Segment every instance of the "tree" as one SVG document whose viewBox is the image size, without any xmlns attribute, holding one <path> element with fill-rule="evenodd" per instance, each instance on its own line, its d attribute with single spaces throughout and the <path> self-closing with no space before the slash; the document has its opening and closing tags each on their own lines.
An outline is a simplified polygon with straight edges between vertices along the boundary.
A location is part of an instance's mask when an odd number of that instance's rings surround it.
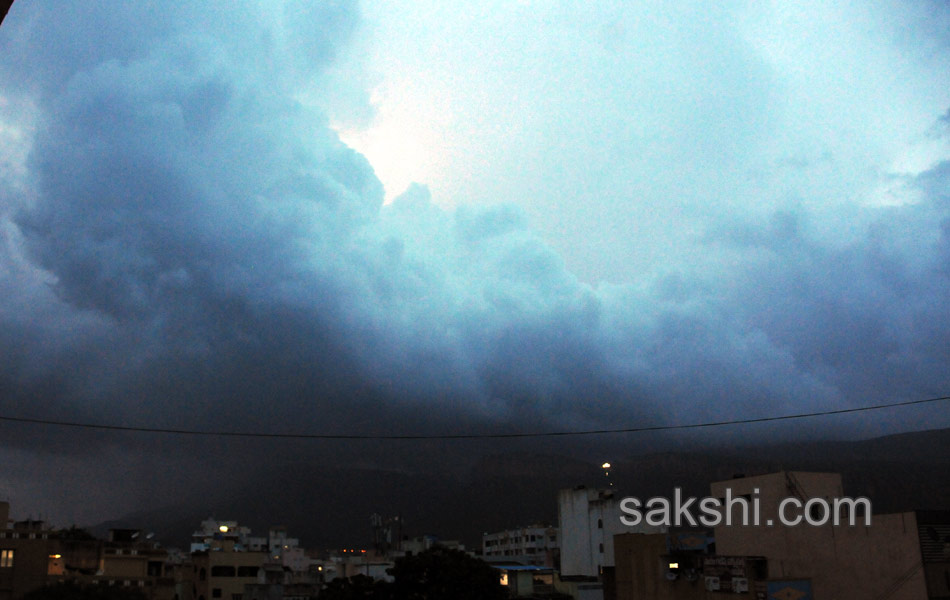
<svg viewBox="0 0 950 600">
<path fill-rule="evenodd" d="M 365 575 L 357 575 L 349 578 L 340 578 L 332 580 L 320 593 L 320 600 L 392 600 L 391 586 L 387 582 L 377 581 Z"/>
<path fill-rule="evenodd" d="M 503 600 L 508 598 L 508 591 L 500 582 L 499 572 L 483 561 L 473 557 L 464 552 L 439 546 L 430 549 L 416 555 L 397 559 L 393 568 L 388 571 L 394 578 L 392 585 L 392 599 L 397 600 Z"/>
</svg>

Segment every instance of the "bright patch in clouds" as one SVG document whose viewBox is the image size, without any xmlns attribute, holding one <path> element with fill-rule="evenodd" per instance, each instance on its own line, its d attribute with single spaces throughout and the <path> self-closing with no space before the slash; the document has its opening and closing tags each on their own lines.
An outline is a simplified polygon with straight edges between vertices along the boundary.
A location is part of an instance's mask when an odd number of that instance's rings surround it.
<svg viewBox="0 0 950 600">
<path fill-rule="evenodd" d="M 446 158 L 451 151 L 450 144 L 454 118 L 450 96 L 446 90 L 422 90 L 408 81 L 397 76 L 377 86 L 370 95 L 370 102 L 376 113 L 369 123 L 361 127 L 336 126 L 337 131 L 344 142 L 366 156 L 384 187 L 387 203 L 406 190 L 411 183 L 439 182 L 450 175 L 445 172 Z"/>
<path fill-rule="evenodd" d="M 921 141 L 950 104 L 949 52 L 930 23 L 935 17 L 921 5 L 845 5 L 831 2 L 789 7 L 781 3 L 684 4 L 613 3 L 591 6 L 501 2 L 449 8 L 439 2 L 389 3 L 366 3 L 361 67 L 378 79 L 371 98 L 378 115 L 367 127 L 342 129 L 341 137 L 368 157 L 392 199 L 412 180 L 427 184 L 438 206 L 519 204 L 544 240 L 559 252 L 572 272 L 586 282 L 634 283 L 693 263 L 699 253 L 709 269 L 729 268 L 697 244 L 720 222 L 744 218 L 759 222 L 775 211 L 805 209 L 832 234 L 854 227 L 852 212 L 860 207 L 909 203 L 915 194 L 895 188 L 893 177 L 915 175 L 950 157 L 945 139 Z"/>
</svg>

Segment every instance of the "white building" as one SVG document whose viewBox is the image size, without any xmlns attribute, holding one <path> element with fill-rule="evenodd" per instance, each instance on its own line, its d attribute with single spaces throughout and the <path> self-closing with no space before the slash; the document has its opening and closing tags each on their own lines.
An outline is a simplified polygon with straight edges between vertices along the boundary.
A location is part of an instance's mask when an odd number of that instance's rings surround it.
<svg viewBox="0 0 950 600">
<path fill-rule="evenodd" d="M 614 567 L 613 535 L 621 533 L 660 533 L 665 529 L 642 524 L 636 527 L 627 526 L 621 522 L 620 497 L 613 489 L 589 489 L 583 486 L 559 491 L 558 504 L 560 559 L 560 573 L 562 577 L 601 577 L 603 569 Z"/>
<path fill-rule="evenodd" d="M 193 533 L 190 548 L 191 553 L 206 551 L 215 546 L 220 546 L 222 542 L 229 541 L 234 543 L 234 549 L 240 551 L 260 551 L 266 542 L 265 538 L 252 538 L 248 527 L 238 525 L 236 521 L 217 520 L 212 517 L 201 522 L 200 528 Z"/>
<path fill-rule="evenodd" d="M 553 566 L 553 559 L 558 546 L 557 538 L 558 532 L 557 528 L 540 525 L 534 525 L 527 527 L 484 534 L 482 542 L 483 557 L 488 561 L 492 562 L 505 561 L 505 563 L 541 566 Z"/>
<path fill-rule="evenodd" d="M 269 529 L 267 541 L 267 548 L 270 553 L 270 560 L 289 568 L 292 572 L 299 573 L 306 572 L 313 562 L 307 555 L 304 548 L 300 547 L 298 538 L 288 537 L 286 528 L 282 526 L 274 526 Z"/>
<path fill-rule="evenodd" d="M 298 538 L 289 537 L 284 526 L 276 526 L 269 528 L 268 537 L 252 536 L 250 528 L 243 526 L 232 520 L 218 520 L 211 518 L 201 521 L 201 527 L 192 534 L 190 553 L 201 552 L 219 548 L 233 541 L 233 551 L 269 552 L 268 561 L 286 567 L 296 574 L 307 573 L 316 562 L 308 556 L 305 549 L 300 547 Z"/>
</svg>

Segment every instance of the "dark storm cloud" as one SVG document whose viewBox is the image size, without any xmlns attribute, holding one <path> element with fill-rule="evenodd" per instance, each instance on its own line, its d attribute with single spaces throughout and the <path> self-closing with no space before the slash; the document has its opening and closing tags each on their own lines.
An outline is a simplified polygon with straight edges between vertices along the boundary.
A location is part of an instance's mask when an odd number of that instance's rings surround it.
<svg viewBox="0 0 950 600">
<path fill-rule="evenodd" d="M 366 159 L 340 142 L 321 114 L 295 101 L 295 81 L 317 82 L 358 21 L 350 4 L 289 4 L 282 9 L 123 4 L 106 9 L 18 4 L 3 26 L 3 90 L 36 108 L 23 180 L 2 187 L 4 246 L 0 256 L 1 412 L 12 415 L 184 428 L 349 433 L 394 433 L 534 430 L 656 424 L 790 413 L 944 394 L 950 387 L 948 171 L 942 164 L 909 182 L 923 197 L 919 203 L 877 210 L 855 242 L 837 245 L 813 233 L 807 212 L 779 211 L 769 223 L 730 221 L 704 240 L 700 251 L 723 256 L 728 268 L 704 273 L 683 265 L 660 278 L 625 287 L 579 283 L 513 204 L 443 211 L 420 185 L 383 207 L 383 190 Z M 2 443 L 35 450 L 34 431 L 10 431 Z M 916 415 L 907 426 L 945 423 Z M 166 447 L 169 457 L 181 458 L 182 448 Z M 135 445 L 133 438 L 119 437 L 109 443 Z"/>
<path fill-rule="evenodd" d="M 729 300 L 742 308 L 742 320 L 766 335 L 774 347 L 785 349 L 804 373 L 834 390 L 834 395 L 855 402 L 874 399 L 936 396 L 945 393 L 947 386 L 948 342 L 947 310 L 950 305 L 950 284 L 946 269 L 946 225 L 950 210 L 945 196 L 950 187 L 946 162 L 919 174 L 910 185 L 921 193 L 921 202 L 875 209 L 859 237 L 845 244 L 820 239 L 807 213 L 779 213 L 770 225 L 724 237 L 719 243 L 736 245 L 737 250 L 749 259 Z"/>
</svg>

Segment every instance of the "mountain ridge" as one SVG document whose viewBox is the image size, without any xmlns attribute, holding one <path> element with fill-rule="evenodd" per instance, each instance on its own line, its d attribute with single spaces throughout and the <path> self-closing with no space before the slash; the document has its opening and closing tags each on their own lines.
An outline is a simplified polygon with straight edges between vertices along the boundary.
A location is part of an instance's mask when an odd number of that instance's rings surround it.
<svg viewBox="0 0 950 600">
<path fill-rule="evenodd" d="M 482 455 L 460 472 L 429 472 L 407 465 L 401 469 L 317 465 L 305 461 L 254 474 L 215 495 L 186 499 L 180 504 L 138 511 L 93 527 L 101 535 L 111 527 L 149 528 L 165 545 L 186 547 L 190 534 L 208 516 L 242 522 L 258 532 L 280 522 L 308 548 L 367 547 L 371 539 L 370 514 L 402 517 L 405 535 L 437 534 L 444 539 L 460 539 L 470 547 L 479 547 L 481 533 L 537 523 L 557 524 L 556 491 L 580 485 L 605 486 L 607 481 L 599 463 L 563 455 L 523 452 Z M 646 497 L 671 494 L 677 486 L 687 495 L 708 495 L 709 483 L 742 474 L 748 476 L 783 470 L 841 472 L 846 496 L 869 496 L 877 513 L 919 509 L 950 508 L 950 482 L 944 477 L 950 466 L 950 429 L 937 429 L 852 441 L 813 441 L 796 444 L 735 446 L 686 451 L 640 452 L 612 460 L 611 478 L 618 493 Z"/>
</svg>

